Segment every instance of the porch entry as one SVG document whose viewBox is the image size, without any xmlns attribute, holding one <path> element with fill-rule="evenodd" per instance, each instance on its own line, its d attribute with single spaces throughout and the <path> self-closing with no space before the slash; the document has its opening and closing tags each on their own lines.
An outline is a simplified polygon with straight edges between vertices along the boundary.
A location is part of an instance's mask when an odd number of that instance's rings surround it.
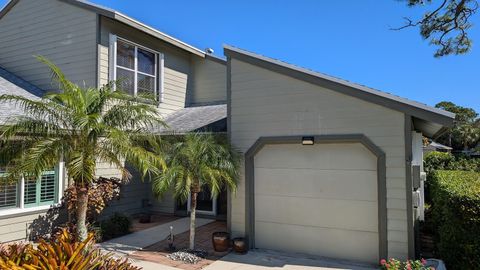
<svg viewBox="0 0 480 270">
<path fill-rule="evenodd" d="M 213 215 L 213 216 L 217 215 L 217 200 L 212 199 L 211 196 L 211 192 L 209 188 L 207 187 L 203 187 L 201 192 L 197 194 L 197 213 L 208 215 Z M 190 212 L 191 210 L 191 194 L 188 199 L 187 206 L 187 211 Z"/>
</svg>

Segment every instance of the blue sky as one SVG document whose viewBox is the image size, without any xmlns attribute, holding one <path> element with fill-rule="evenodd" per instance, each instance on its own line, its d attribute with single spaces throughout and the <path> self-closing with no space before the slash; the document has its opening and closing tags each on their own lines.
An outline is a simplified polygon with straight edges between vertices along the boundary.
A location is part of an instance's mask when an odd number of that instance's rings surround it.
<svg viewBox="0 0 480 270">
<path fill-rule="evenodd" d="M 475 45 L 480 44 L 480 14 L 475 15 L 472 21 L 475 25 L 470 34 L 474 42 L 473 51 L 466 56 L 453 56 L 437 59 L 433 57 L 434 48 L 421 38 L 416 28 L 399 31 L 392 31 L 388 28 L 402 25 L 402 16 L 419 17 L 424 10 L 408 8 L 403 1 L 393 0 L 348 0 L 342 1 L 308 0 L 285 1 L 271 0 L 239 0 L 235 1 L 217 0 L 181 0 L 169 1 L 147 0 L 92 0 L 94 2 L 117 10 L 201 49 L 212 47 L 217 55 L 223 55 L 222 44 L 229 44 L 271 57 L 365 85 L 431 105 L 443 100 L 449 100 L 463 106 L 472 107 L 480 112 L 480 47 Z M 7 0 L 0 0 L 0 5 L 4 4 Z"/>
</svg>

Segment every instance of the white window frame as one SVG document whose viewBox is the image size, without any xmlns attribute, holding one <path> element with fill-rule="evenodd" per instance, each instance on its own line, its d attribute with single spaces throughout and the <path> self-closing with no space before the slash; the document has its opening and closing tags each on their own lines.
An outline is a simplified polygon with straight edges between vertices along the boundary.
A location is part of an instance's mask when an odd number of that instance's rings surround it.
<svg viewBox="0 0 480 270">
<path fill-rule="evenodd" d="M 219 198 L 213 198 L 212 201 L 212 211 L 200 210 L 196 209 L 196 213 L 198 213 L 208 215 L 216 216 L 217 214 L 217 199 Z M 191 194 L 189 194 L 187 202 L 187 212 L 190 213 L 191 211 Z"/>
<path fill-rule="evenodd" d="M 154 78 L 154 92 L 155 100 L 161 102 L 163 101 L 164 77 L 164 54 L 155 50 L 149 48 L 124 38 L 119 37 L 111 33 L 109 36 L 109 67 L 109 81 L 116 81 L 117 77 L 117 68 L 129 71 L 134 73 L 134 96 L 137 96 L 138 92 L 138 74 Z M 134 69 L 132 69 L 117 65 L 117 42 L 119 41 L 124 42 L 134 46 L 135 54 L 134 65 Z M 155 65 L 154 67 L 155 75 L 153 75 L 139 71 L 138 68 L 138 48 L 153 53 L 155 56 Z"/>
<path fill-rule="evenodd" d="M 18 182 L 19 186 L 17 193 L 17 199 L 18 203 L 16 204 L 19 206 L 6 209 L 0 209 L 0 218 L 6 216 L 14 215 L 19 214 L 27 214 L 31 212 L 34 212 L 42 210 L 47 210 L 51 208 L 59 207 L 61 205 L 61 201 L 63 196 L 65 175 L 65 171 L 64 162 L 59 162 L 57 167 L 58 173 L 57 175 L 58 179 L 56 186 L 57 193 L 55 197 L 56 202 L 50 205 L 45 205 L 30 207 L 25 207 L 24 203 L 25 189 L 24 185 L 26 180 L 22 177 Z"/>
</svg>

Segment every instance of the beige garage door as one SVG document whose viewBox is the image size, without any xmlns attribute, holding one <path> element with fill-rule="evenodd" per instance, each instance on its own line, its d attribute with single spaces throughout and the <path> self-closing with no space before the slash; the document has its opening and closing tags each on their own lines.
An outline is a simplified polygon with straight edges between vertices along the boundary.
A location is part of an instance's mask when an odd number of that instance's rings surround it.
<svg viewBox="0 0 480 270">
<path fill-rule="evenodd" d="M 362 145 L 358 143 L 350 144 L 318 144 L 311 146 L 293 145 L 267 145 L 255 156 L 255 247 L 261 248 L 316 255 L 334 258 L 340 258 L 374 263 L 378 262 L 378 218 L 376 157 Z"/>
</svg>

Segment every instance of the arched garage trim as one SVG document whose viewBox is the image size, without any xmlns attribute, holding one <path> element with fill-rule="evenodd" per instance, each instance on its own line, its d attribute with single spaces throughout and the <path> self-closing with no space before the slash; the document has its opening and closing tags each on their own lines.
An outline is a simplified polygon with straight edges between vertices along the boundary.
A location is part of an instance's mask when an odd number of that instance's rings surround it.
<svg viewBox="0 0 480 270">
<path fill-rule="evenodd" d="M 362 134 L 343 134 L 341 135 L 319 135 L 313 136 L 315 144 L 360 143 L 377 157 L 377 179 L 378 213 L 379 252 L 380 258 L 387 258 L 387 218 L 386 195 L 386 166 L 385 153 L 368 138 Z M 245 213 L 246 217 L 245 230 L 245 235 L 249 242 L 249 248 L 255 248 L 255 208 L 254 183 L 255 179 L 254 166 L 254 159 L 256 155 L 265 145 L 284 144 L 302 144 L 302 140 L 303 136 L 280 136 L 278 137 L 260 137 L 245 154 L 245 199 Z"/>
</svg>

